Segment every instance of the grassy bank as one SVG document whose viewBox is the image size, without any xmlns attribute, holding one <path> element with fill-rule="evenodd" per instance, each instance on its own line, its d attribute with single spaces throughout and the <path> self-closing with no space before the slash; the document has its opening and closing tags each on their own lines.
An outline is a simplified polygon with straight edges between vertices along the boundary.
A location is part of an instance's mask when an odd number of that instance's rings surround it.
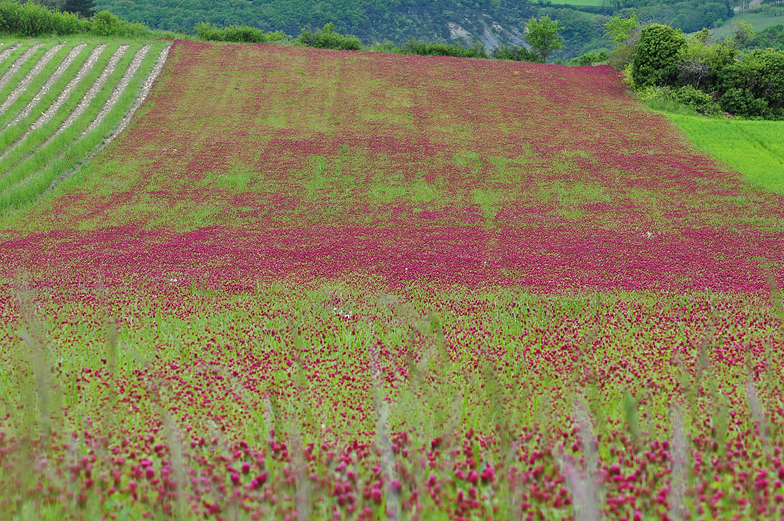
<svg viewBox="0 0 784 521">
<path fill-rule="evenodd" d="M 669 119 L 675 123 L 698 147 L 739 172 L 750 182 L 763 188 L 784 195 L 784 122 L 770 121 L 743 121 L 723 120 L 673 114 L 668 114 Z"/>
</svg>

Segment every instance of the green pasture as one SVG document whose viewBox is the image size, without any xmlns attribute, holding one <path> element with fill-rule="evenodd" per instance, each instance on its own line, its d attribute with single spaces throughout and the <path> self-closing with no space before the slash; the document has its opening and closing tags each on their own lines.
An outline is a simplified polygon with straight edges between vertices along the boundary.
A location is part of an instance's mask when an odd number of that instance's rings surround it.
<svg viewBox="0 0 784 521">
<path fill-rule="evenodd" d="M 784 24 L 784 16 L 775 14 L 772 12 L 764 12 L 760 10 L 746 12 L 737 14 L 733 17 L 724 22 L 722 26 L 711 31 L 715 38 L 723 37 L 726 38 L 730 36 L 732 32 L 734 24 L 743 21 L 750 24 L 756 31 L 759 31 L 775 25 Z"/>
<path fill-rule="evenodd" d="M 784 195 L 784 121 L 747 121 L 725 120 L 674 114 L 666 115 L 701 149 L 742 174 L 750 182 L 760 187 Z"/>
</svg>

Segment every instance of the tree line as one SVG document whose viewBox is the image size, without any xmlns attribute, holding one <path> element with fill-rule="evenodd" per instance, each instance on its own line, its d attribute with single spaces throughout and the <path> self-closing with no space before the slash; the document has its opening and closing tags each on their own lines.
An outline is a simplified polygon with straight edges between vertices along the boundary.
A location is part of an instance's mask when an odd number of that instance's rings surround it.
<svg viewBox="0 0 784 521">
<path fill-rule="evenodd" d="M 109 10 L 124 20 L 136 21 L 155 29 L 193 34 L 198 23 L 208 23 L 217 27 L 248 26 L 267 32 L 280 31 L 292 38 L 298 35 L 302 27 L 321 28 L 327 23 L 333 23 L 337 32 L 355 35 L 367 43 L 389 41 L 399 46 L 412 39 L 436 43 L 455 42 L 465 46 L 470 45 L 470 38 L 482 39 L 489 49 L 503 44 L 520 45 L 523 40 L 520 30 L 527 20 L 547 16 L 552 20 L 557 20 L 562 28 L 563 48 L 553 52 L 553 58 L 567 60 L 589 52 L 609 51 L 612 45 L 603 33 L 603 24 L 613 15 L 628 16 L 629 9 L 634 8 L 642 19 L 652 19 L 691 32 L 723 23 L 734 15 L 733 6 L 738 0 L 605 0 L 596 6 L 569 5 L 569 1 L 526 0 L 356 0 L 221 0 L 79 0 L 95 2 L 97 11 Z M 63 11 L 63 3 L 70 0 L 28 0 Z M 471 35 L 463 42 L 453 30 L 455 26 Z M 496 35 L 487 39 L 485 31 L 489 27 Z M 585 12 L 599 14 L 590 19 Z"/>
</svg>

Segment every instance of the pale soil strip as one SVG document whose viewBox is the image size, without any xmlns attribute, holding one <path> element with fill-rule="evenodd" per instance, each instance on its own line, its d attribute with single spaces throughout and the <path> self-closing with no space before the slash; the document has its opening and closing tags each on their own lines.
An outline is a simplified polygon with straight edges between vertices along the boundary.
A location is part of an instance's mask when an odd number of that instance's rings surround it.
<svg viewBox="0 0 784 521">
<path fill-rule="evenodd" d="M 10 79 L 24 64 L 36 50 L 37 50 L 44 45 L 39 43 L 32 46 L 21 55 L 19 57 L 9 69 L 0 78 L 0 90 L 3 89 Z"/>
<path fill-rule="evenodd" d="M 63 48 L 65 44 L 60 44 L 54 46 L 47 51 L 24 78 L 11 93 L 7 99 L 0 106 L 0 115 L 4 114 L 8 109 L 29 86 L 32 82 L 41 72 L 58 51 Z"/>
<path fill-rule="evenodd" d="M 117 102 L 140 67 L 144 58 L 152 46 L 146 45 L 139 49 L 120 80 L 99 113 L 82 134 L 82 137 L 88 132 L 98 127 Z"/>
<path fill-rule="evenodd" d="M 68 84 L 52 105 L 46 109 L 33 125 L 36 129 L 51 120 L 59 109 L 67 100 L 78 85 L 92 69 L 105 49 L 107 45 L 100 45 L 95 48 L 88 57 L 80 70 L 77 74 Z"/>
<path fill-rule="evenodd" d="M 171 46 L 169 43 L 162 51 L 152 69 L 145 80 L 135 100 L 120 122 L 108 137 L 80 162 L 75 168 L 65 171 L 56 179 L 51 184 L 39 197 L 39 199 L 52 190 L 60 183 L 64 181 L 77 171 L 83 163 L 94 156 L 124 131 L 130 122 L 134 114 L 145 100 L 149 94 L 153 84 L 162 70 L 167 60 Z"/>
<path fill-rule="evenodd" d="M 14 125 L 29 115 L 32 110 L 49 91 L 57 80 L 61 77 L 68 68 L 87 45 L 85 44 L 79 44 L 73 48 L 61 63 L 56 70 L 30 102 L 25 107 L 14 119 L 9 125 Z"/>
<path fill-rule="evenodd" d="M 1 63 L 7 59 L 10 54 L 21 46 L 21 44 L 15 44 L 5 49 L 0 52 L 0 63 Z"/>
</svg>

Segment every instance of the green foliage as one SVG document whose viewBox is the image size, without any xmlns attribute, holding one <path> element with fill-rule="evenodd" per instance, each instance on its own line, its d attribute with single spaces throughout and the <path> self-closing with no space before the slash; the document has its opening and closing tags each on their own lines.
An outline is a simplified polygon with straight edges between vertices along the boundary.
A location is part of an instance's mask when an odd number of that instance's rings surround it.
<svg viewBox="0 0 784 521">
<path fill-rule="evenodd" d="M 749 49 L 757 49 L 772 48 L 780 51 L 784 49 L 784 25 L 775 25 L 757 33 L 743 45 L 744 48 Z"/>
<path fill-rule="evenodd" d="M 527 32 L 525 36 L 525 40 L 530 46 L 530 50 L 538 56 L 543 63 L 547 58 L 553 51 L 563 48 L 563 37 L 558 34 L 562 29 L 558 24 L 558 21 L 551 21 L 549 16 L 545 16 L 540 19 L 532 18 L 526 25 Z"/>
<path fill-rule="evenodd" d="M 768 49 L 760 49 L 744 55 L 742 60 L 723 68 L 718 75 L 718 84 L 722 94 L 720 100 L 722 108 L 728 112 L 746 117 L 784 117 L 784 52 Z"/>
<path fill-rule="evenodd" d="M 740 45 L 746 45 L 755 38 L 756 32 L 750 24 L 742 20 L 732 24 L 732 38 L 734 42 Z"/>
<path fill-rule="evenodd" d="M 677 81 L 678 75 L 679 55 L 681 50 L 686 44 L 686 39 L 682 32 L 665 25 L 653 24 L 644 27 L 641 31 L 636 53 L 632 62 L 632 78 L 634 85 L 640 88 L 657 85 L 661 86 L 668 85 L 674 85 Z"/>
<path fill-rule="evenodd" d="M 688 85 L 683 87 L 653 86 L 646 87 L 638 92 L 638 97 L 652 108 L 669 112 L 691 114 L 697 114 L 712 117 L 724 116 L 722 110 L 711 95 Z"/>
<path fill-rule="evenodd" d="M 605 51 L 601 51 L 598 53 L 587 53 L 571 60 L 570 65 L 577 66 L 591 66 L 602 62 L 606 62 L 609 58 L 609 54 Z"/>
<path fill-rule="evenodd" d="M 29 37 L 35 37 L 46 34 L 57 34 L 66 35 L 89 31 L 90 23 L 85 20 L 81 20 L 74 14 L 57 12 L 30 2 L 21 5 L 17 0 L 0 0 L 0 34 L 8 34 Z"/>
<path fill-rule="evenodd" d="M 492 51 L 491 56 L 495 59 L 517 61 L 526 62 L 541 63 L 541 58 L 536 54 L 525 47 L 524 46 L 516 47 L 503 44 Z"/>
<path fill-rule="evenodd" d="M 487 58 L 488 56 L 484 44 L 480 41 L 475 41 L 469 49 L 455 44 L 435 43 L 430 43 L 416 40 L 412 38 L 400 47 L 400 52 L 404 54 L 410 54 L 428 56 L 448 56 L 470 58 Z"/>
<path fill-rule="evenodd" d="M 122 24 L 118 17 L 107 10 L 104 10 L 94 16 L 93 21 L 93 27 L 92 29 L 93 33 L 99 36 L 120 36 L 122 29 Z"/>
<path fill-rule="evenodd" d="M 635 11 L 632 10 L 629 18 L 622 18 L 619 16 L 614 17 L 605 23 L 605 32 L 616 45 L 620 45 L 631 37 L 635 33 L 639 31 L 640 25 L 639 19 Z"/>
<path fill-rule="evenodd" d="M 200 40 L 251 43 L 263 43 L 282 40 L 286 37 L 281 31 L 266 33 L 259 29 L 247 26 L 233 26 L 225 28 L 220 28 L 208 23 L 201 23 L 196 25 L 196 35 Z"/>
<path fill-rule="evenodd" d="M 614 17 L 604 23 L 604 33 L 607 34 L 614 43 L 613 50 L 607 62 L 616 70 L 623 70 L 632 63 L 637 50 L 641 29 L 640 23 L 634 10 L 632 10 L 629 18 Z M 631 76 L 627 75 L 630 80 Z"/>
<path fill-rule="evenodd" d="M 713 42 L 708 29 L 704 29 L 688 39 L 686 45 L 681 48 L 678 59 L 679 65 L 678 82 L 682 85 L 688 85 L 711 92 L 715 90 L 718 74 L 724 67 L 735 62 L 738 51 L 736 46 L 731 41 Z"/>
<path fill-rule="evenodd" d="M 92 20 L 92 31 L 94 35 L 105 37 L 115 36 L 126 37 L 142 37 L 149 36 L 153 33 L 149 28 L 139 23 L 131 23 L 120 19 L 109 11 L 102 11 L 94 16 Z"/>
<path fill-rule="evenodd" d="M 351 50 L 361 50 L 361 42 L 358 37 L 347 35 L 341 35 L 335 31 L 334 24 L 331 22 L 325 25 L 322 29 L 318 30 L 314 33 L 310 32 L 307 28 L 303 28 L 300 35 L 295 41 L 305 46 L 326 49 Z"/>
</svg>

